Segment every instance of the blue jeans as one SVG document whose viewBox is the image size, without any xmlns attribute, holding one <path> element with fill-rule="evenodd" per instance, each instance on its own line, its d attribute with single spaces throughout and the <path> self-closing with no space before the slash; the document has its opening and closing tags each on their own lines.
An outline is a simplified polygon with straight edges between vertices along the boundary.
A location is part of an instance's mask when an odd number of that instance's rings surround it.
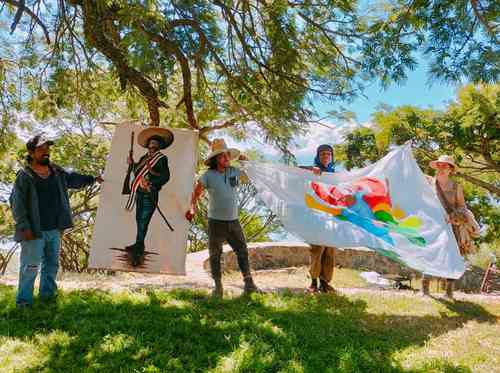
<svg viewBox="0 0 500 373">
<path fill-rule="evenodd" d="M 16 305 L 26 304 L 31 305 L 33 302 L 33 293 L 35 280 L 40 267 L 40 291 L 39 293 L 41 298 L 50 298 L 56 295 L 57 290 L 56 279 L 59 266 L 59 254 L 61 238 L 61 233 L 59 230 L 42 231 L 42 238 L 26 241 L 21 241 L 21 252 L 18 291 L 16 299 Z"/>
</svg>

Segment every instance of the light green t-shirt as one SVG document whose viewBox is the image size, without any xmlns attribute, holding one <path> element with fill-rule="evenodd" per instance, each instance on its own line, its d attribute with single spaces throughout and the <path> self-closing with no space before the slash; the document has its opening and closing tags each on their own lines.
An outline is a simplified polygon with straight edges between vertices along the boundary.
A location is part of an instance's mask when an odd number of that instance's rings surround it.
<svg viewBox="0 0 500 373">
<path fill-rule="evenodd" d="M 222 173 L 216 170 L 207 170 L 199 179 L 204 188 L 208 191 L 209 197 L 209 202 L 208 217 L 211 219 L 229 221 L 238 219 L 238 187 L 240 183 L 240 177 L 241 173 L 239 169 L 232 167 L 226 169 L 225 173 Z"/>
</svg>

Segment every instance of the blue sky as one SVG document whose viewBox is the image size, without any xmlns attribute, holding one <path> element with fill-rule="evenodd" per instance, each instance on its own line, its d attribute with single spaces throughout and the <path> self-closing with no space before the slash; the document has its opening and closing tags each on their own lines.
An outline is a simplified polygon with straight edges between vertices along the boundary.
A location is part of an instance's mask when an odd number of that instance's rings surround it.
<svg viewBox="0 0 500 373">
<path fill-rule="evenodd" d="M 412 105 L 427 108 L 441 109 L 445 107 L 447 103 L 455 97 L 457 86 L 436 82 L 429 84 L 427 74 L 428 67 L 422 59 L 416 70 L 408 72 L 408 79 L 399 85 L 392 84 L 388 89 L 384 90 L 377 84 L 372 84 L 364 93 L 365 97 L 360 97 L 350 104 L 344 104 L 343 107 L 355 113 L 359 122 L 366 122 L 370 120 L 372 113 L 376 111 L 380 103 L 387 104 L 394 107 L 404 105 Z M 318 106 L 317 109 L 322 115 L 333 109 L 339 109 L 338 105 L 329 105 L 323 104 Z"/>
<path fill-rule="evenodd" d="M 429 83 L 427 72 L 428 66 L 422 57 L 416 69 L 408 72 L 408 79 L 400 84 L 393 84 L 384 90 L 379 85 L 374 83 L 365 90 L 363 97 L 359 97 L 351 103 L 318 103 L 316 109 L 322 118 L 330 111 L 342 109 L 355 113 L 357 120 L 350 122 L 344 122 L 332 118 L 324 121 L 326 126 L 312 125 L 306 137 L 297 137 L 290 149 L 296 157 L 299 164 L 310 164 L 314 157 L 316 147 L 322 143 L 338 143 L 342 141 L 342 135 L 359 126 L 371 126 L 371 116 L 381 104 L 392 106 L 411 105 L 423 108 L 444 109 L 450 101 L 454 99 L 459 86 L 437 82 Z M 259 141 L 261 137 L 257 132 L 248 134 L 249 141 L 242 142 L 236 142 L 230 138 L 226 137 L 229 146 L 237 147 L 244 151 L 250 148 L 255 148 L 262 152 L 267 160 L 275 161 L 279 159 L 280 155 L 277 150 Z"/>
</svg>

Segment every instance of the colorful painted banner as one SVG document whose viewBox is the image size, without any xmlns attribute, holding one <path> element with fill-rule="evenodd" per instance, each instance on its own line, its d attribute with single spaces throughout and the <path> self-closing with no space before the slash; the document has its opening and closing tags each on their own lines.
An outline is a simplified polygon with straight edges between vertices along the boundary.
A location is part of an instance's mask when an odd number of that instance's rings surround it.
<svg viewBox="0 0 500 373">
<path fill-rule="evenodd" d="M 315 176 L 311 171 L 274 164 L 244 161 L 244 169 L 259 192 L 259 196 L 270 209 L 278 215 L 286 230 L 301 238 L 307 243 L 343 248 L 364 246 L 419 271 L 430 275 L 456 279 L 464 273 L 464 261 L 459 253 L 457 244 L 450 225 L 445 222 L 445 212 L 433 190 L 414 159 L 409 144 L 395 149 L 379 161 L 365 168 L 344 172 Z"/>
<path fill-rule="evenodd" d="M 132 122 L 126 122 L 117 126 L 112 141 L 110 153 L 106 164 L 91 246 L 90 267 L 95 268 L 181 275 L 185 274 L 185 253 L 190 223 L 183 217 L 189 206 L 197 159 L 196 152 L 198 137 L 197 131 L 170 129 L 174 136 L 172 144 L 164 150 L 160 150 L 162 154 L 167 156 L 170 178 L 162 187 L 157 198 L 158 208 L 154 210 L 149 226 L 147 226 L 144 247 L 137 247 L 137 234 L 141 220 L 136 220 L 138 205 L 144 210 L 152 205 L 147 200 L 139 205 L 134 197 L 131 206 L 131 210 L 125 209 L 129 195 L 122 194 L 123 185 L 128 166 L 127 159 L 131 142 L 131 133 L 136 134 L 133 147 L 135 163 L 148 151 L 137 143 L 137 139 L 144 127 Z M 139 210 L 139 219 L 145 220 L 144 214 Z M 153 163 L 148 166 L 145 162 L 147 169 L 151 168 L 155 174 Z M 131 186 L 134 179 L 132 174 Z"/>
</svg>

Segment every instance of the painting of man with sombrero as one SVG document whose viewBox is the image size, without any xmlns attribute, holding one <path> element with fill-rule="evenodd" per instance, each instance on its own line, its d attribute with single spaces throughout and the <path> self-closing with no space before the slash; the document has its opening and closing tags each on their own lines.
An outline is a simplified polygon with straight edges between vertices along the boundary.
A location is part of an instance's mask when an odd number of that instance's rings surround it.
<svg viewBox="0 0 500 373">
<path fill-rule="evenodd" d="M 197 163 L 198 132 L 177 128 L 145 126 L 138 120 L 125 120 L 116 124 L 104 173 L 107 182 L 103 185 L 99 199 L 99 205 L 96 215 L 89 260 L 89 267 L 97 269 L 178 275 L 185 275 L 186 244 L 189 232 L 189 223 L 183 214 L 190 204 L 191 191 Z"/>
<path fill-rule="evenodd" d="M 158 203 L 159 191 L 170 180 L 170 172 L 168 164 L 168 157 L 160 151 L 172 145 L 174 140 L 174 136 L 172 132 L 166 128 L 156 127 L 148 127 L 140 132 L 138 136 L 138 144 L 149 150 L 136 163 L 130 153 L 127 160 L 128 164 L 132 166 L 134 177 L 130 187 L 130 194 L 126 209 L 131 210 L 135 206 L 136 212 L 135 217 L 137 230 L 135 242 L 126 247 L 127 255 L 129 263 L 135 267 L 140 265 L 144 262 L 145 248 L 144 242 L 147 234 L 149 224 L 154 213 L 158 208 Z"/>
</svg>

